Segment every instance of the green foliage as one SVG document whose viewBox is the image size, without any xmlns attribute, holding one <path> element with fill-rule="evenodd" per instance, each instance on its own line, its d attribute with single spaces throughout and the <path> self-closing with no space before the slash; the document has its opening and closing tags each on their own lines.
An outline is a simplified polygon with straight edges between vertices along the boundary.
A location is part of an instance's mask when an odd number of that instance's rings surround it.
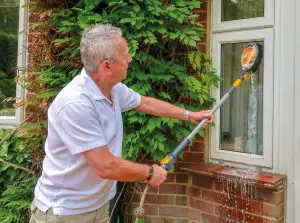
<svg viewBox="0 0 300 223">
<path fill-rule="evenodd" d="M 21 170 L 11 167 L 5 163 L 0 162 L 0 223 L 17 223 L 26 222 L 28 219 L 28 209 L 32 200 L 33 195 L 32 195 L 34 186 L 36 182 L 36 177 L 29 174 Z M 30 165 L 29 159 L 29 155 L 25 148 L 23 144 L 23 140 L 20 135 L 16 133 L 4 142 L 0 147 L 0 158 L 5 161 L 19 166 L 26 167 Z M 8 134 L 8 130 L 0 130 L 0 140 L 4 138 Z"/>
<path fill-rule="evenodd" d="M 128 77 L 124 82 L 133 89 L 141 94 L 165 100 L 182 107 L 192 110 L 197 110 L 211 106 L 213 100 L 210 96 L 210 86 L 218 84 L 219 79 L 214 70 L 209 59 L 198 48 L 197 42 L 201 41 L 204 34 L 204 27 L 197 22 L 197 16 L 191 12 L 200 8 L 200 2 L 196 0 L 185 1 L 181 0 L 165 1 L 157 0 L 139 1 L 126 0 L 81 0 L 74 6 L 70 8 L 61 8 L 55 11 L 49 21 L 55 32 L 52 47 L 55 53 L 53 62 L 48 65 L 49 70 L 38 73 L 38 81 L 44 84 L 48 90 L 37 97 L 46 98 L 51 98 L 76 75 L 80 72 L 81 66 L 79 51 L 80 36 L 85 28 L 96 23 L 109 23 L 122 29 L 124 36 L 128 43 L 130 52 L 133 57 L 133 62 L 129 65 Z M 167 118 L 152 117 L 133 110 L 124 114 L 124 123 L 125 127 L 124 138 L 124 157 L 133 160 L 137 160 L 141 150 L 158 161 L 175 147 L 178 142 L 188 135 L 194 126 L 180 121 Z M 204 135 L 203 130 L 199 134 Z"/>
</svg>

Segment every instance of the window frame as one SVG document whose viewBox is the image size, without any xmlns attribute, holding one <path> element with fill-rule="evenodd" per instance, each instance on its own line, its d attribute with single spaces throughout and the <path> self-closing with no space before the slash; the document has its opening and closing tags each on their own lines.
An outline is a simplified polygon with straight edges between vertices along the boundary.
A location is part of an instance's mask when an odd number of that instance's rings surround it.
<svg viewBox="0 0 300 223">
<path fill-rule="evenodd" d="M 214 17 L 212 21 L 212 28 L 213 32 L 217 32 L 230 31 L 244 29 L 250 29 L 262 27 L 266 27 L 265 28 L 274 26 L 274 15 L 275 5 L 274 0 L 265 0 L 264 15 L 264 17 L 249 18 L 245 19 L 235 20 L 222 22 L 221 20 L 221 16 L 222 12 L 221 13 L 222 5 L 222 0 L 213 0 L 212 5 L 212 12 Z"/>
<path fill-rule="evenodd" d="M 27 64 L 27 53 L 28 55 L 27 46 L 27 32 L 26 32 L 28 25 L 28 11 L 26 5 L 25 7 L 26 1 L 27 0 L 20 0 L 19 9 L 19 24 L 18 31 L 19 29 L 18 39 L 17 62 L 17 76 L 24 76 L 25 74 L 25 68 Z M 15 116 L 0 116 L 0 128 L 12 128 L 23 121 L 24 117 L 24 109 L 20 107 L 19 107 L 15 109 Z M 20 83 L 16 83 L 16 103 L 17 103 L 23 100 L 25 96 L 25 90 Z"/>
<path fill-rule="evenodd" d="M 263 102 L 263 156 L 251 154 L 241 153 L 232 151 L 220 150 L 220 109 L 216 113 L 215 120 L 216 126 L 210 129 L 210 146 L 211 150 L 210 155 L 210 160 L 213 162 L 227 161 L 235 163 L 253 165 L 269 168 L 273 167 L 273 131 L 274 104 L 273 100 L 274 96 L 274 34 L 274 28 L 268 28 L 264 29 L 258 29 L 250 30 L 219 33 L 213 34 L 212 39 L 212 55 L 214 64 L 218 73 L 220 74 L 221 68 L 221 45 L 228 43 L 236 43 L 252 41 L 264 41 L 264 59 Z M 211 93 L 214 98 L 216 98 L 216 103 L 220 102 L 220 88 L 213 88 Z"/>
</svg>

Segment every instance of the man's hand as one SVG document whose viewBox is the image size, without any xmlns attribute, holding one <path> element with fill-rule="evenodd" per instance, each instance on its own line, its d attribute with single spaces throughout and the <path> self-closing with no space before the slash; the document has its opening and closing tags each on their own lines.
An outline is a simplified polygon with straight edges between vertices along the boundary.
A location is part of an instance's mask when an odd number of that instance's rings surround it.
<svg viewBox="0 0 300 223">
<path fill-rule="evenodd" d="M 214 115 L 210 114 L 210 110 L 205 110 L 207 111 L 193 112 L 190 113 L 190 117 L 189 121 L 194 124 L 196 125 L 200 123 L 203 119 L 208 118 L 208 120 L 204 126 L 205 127 L 213 122 Z"/>
<path fill-rule="evenodd" d="M 167 172 L 165 169 L 155 164 L 153 166 L 153 174 L 152 178 L 148 182 L 152 187 L 156 187 L 158 186 L 166 180 Z"/>
</svg>

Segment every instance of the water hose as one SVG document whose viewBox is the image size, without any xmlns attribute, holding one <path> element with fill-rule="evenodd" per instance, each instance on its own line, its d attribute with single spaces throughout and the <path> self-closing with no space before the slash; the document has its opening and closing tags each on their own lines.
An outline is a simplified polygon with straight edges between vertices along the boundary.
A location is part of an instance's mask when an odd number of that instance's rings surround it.
<svg viewBox="0 0 300 223">
<path fill-rule="evenodd" d="M 210 112 L 210 114 L 214 114 L 224 103 L 235 90 L 240 87 L 243 81 L 248 80 L 249 74 L 255 72 L 259 66 L 262 58 L 262 46 L 255 42 L 251 42 L 246 44 L 242 52 L 241 59 L 241 67 L 242 67 L 239 78 L 235 80 L 230 89 L 223 96 L 219 102 Z M 188 144 L 192 142 L 192 140 L 199 131 L 205 124 L 209 120 L 206 118 L 201 121 L 188 136 L 181 141 L 176 147 L 173 152 L 169 154 L 162 159 L 160 163 L 165 170 L 169 170 L 174 168 L 174 164 L 178 156 L 184 149 Z M 149 184 L 147 184 L 143 192 L 141 200 L 139 206 L 135 209 L 134 213 L 136 218 L 135 223 L 139 223 L 139 219 L 144 217 L 145 213 L 143 206 L 146 195 L 149 188 Z"/>
</svg>

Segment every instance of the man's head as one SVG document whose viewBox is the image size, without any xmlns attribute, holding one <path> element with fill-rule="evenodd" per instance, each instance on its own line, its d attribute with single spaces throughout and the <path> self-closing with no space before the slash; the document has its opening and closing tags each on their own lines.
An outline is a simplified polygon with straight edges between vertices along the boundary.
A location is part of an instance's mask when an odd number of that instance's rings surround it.
<svg viewBox="0 0 300 223">
<path fill-rule="evenodd" d="M 85 30 L 82 37 L 80 47 L 81 56 L 85 69 L 87 73 L 96 73 L 100 71 L 100 73 L 104 73 L 110 76 L 110 78 L 115 79 L 117 82 L 123 80 L 126 76 L 128 65 L 132 59 L 128 52 L 128 47 L 120 29 L 107 24 L 97 24 Z"/>
</svg>

